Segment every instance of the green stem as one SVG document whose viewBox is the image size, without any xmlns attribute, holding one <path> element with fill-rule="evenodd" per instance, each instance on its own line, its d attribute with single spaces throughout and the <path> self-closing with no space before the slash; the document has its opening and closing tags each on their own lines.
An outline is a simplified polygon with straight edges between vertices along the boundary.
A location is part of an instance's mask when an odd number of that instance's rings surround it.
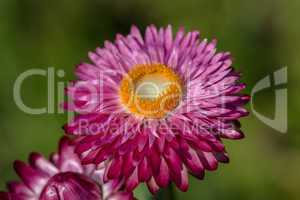
<svg viewBox="0 0 300 200">
<path fill-rule="evenodd" d="M 156 199 L 161 200 L 175 200 L 174 188 L 173 187 L 171 183 L 167 188 L 160 190 L 156 197 Z"/>
</svg>

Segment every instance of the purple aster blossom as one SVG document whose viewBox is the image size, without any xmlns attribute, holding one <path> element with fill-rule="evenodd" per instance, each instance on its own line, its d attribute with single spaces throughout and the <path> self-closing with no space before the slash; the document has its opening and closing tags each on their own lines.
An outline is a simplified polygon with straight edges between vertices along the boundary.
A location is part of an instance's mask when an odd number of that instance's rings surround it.
<svg viewBox="0 0 300 200">
<path fill-rule="evenodd" d="M 249 100 L 250 96 L 239 94 L 245 88 L 245 84 L 239 82 L 240 74 L 233 70 L 230 52 L 216 52 L 216 39 L 209 43 L 206 39 L 201 40 L 197 31 L 185 33 L 182 27 L 173 38 L 171 26 L 158 29 L 152 25 L 147 27 L 144 38 L 137 27 L 133 26 L 130 33 L 126 37 L 118 34 L 114 43 L 106 41 L 103 48 L 97 48 L 95 52 L 90 52 L 89 57 L 92 63 L 82 63 L 77 67 L 75 72 L 79 80 L 74 81 L 66 90 L 70 101 L 64 103 L 64 108 L 77 113 L 76 117 L 69 123 L 64 126 L 66 133 L 77 136 L 76 151 L 80 156 L 84 164 L 99 164 L 109 162 L 104 174 L 104 181 L 113 180 L 125 181 L 127 191 L 132 191 L 141 182 L 146 182 L 149 189 L 153 194 L 173 181 L 180 190 L 184 191 L 188 190 L 188 173 L 200 179 L 204 178 L 205 170 L 216 170 L 219 163 L 228 163 L 229 159 L 221 139 L 240 139 L 244 137 L 239 124 L 238 119 L 249 114 L 242 106 Z"/>
<path fill-rule="evenodd" d="M 133 199 L 132 193 L 124 192 L 120 191 L 122 185 L 117 181 L 111 181 L 103 185 L 103 180 L 102 180 L 104 169 L 105 168 L 100 166 L 96 168 L 95 165 L 90 165 L 82 166 L 79 157 L 74 153 L 74 147 L 68 138 L 64 137 L 60 141 L 58 153 L 53 154 L 50 160 L 45 159 L 43 156 L 37 153 L 32 153 L 29 158 L 29 165 L 21 161 L 15 161 L 14 166 L 16 172 L 21 179 L 21 182 L 12 182 L 7 184 L 8 192 L 0 192 L 0 200 L 58 200 L 62 199 L 67 200 L 101 200 L 105 199 L 110 200 L 129 200 Z"/>
</svg>

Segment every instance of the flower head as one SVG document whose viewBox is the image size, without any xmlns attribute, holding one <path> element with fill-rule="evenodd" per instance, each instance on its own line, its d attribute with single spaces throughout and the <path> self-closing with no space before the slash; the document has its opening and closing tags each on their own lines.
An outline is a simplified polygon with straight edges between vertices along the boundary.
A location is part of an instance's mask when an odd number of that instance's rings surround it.
<svg viewBox="0 0 300 200">
<path fill-rule="evenodd" d="M 104 169 L 100 166 L 96 168 L 95 165 L 90 165 L 82 166 L 78 157 L 74 152 L 74 146 L 70 144 L 70 140 L 65 137 L 60 140 L 59 149 L 58 153 L 52 155 L 50 161 L 46 159 L 38 153 L 32 153 L 29 158 L 29 164 L 26 164 L 20 161 L 16 161 L 14 164 L 15 169 L 21 180 L 21 182 L 12 182 L 8 184 L 8 192 L 0 192 L 0 199 L 7 200 L 57 200 L 61 199 L 70 200 L 83 200 L 120 199 L 129 200 L 134 198 L 131 193 L 119 191 L 121 186 L 119 182 L 113 181 L 103 184 L 102 178 Z"/>
<path fill-rule="evenodd" d="M 166 187 L 170 182 L 174 182 L 181 191 L 186 191 L 188 187 L 188 173 L 202 179 L 206 170 L 216 170 L 219 162 L 229 162 L 228 157 L 221 139 L 241 139 L 243 135 L 238 124 L 238 119 L 249 114 L 242 106 L 249 100 L 249 96 L 239 94 L 241 90 L 245 88 L 245 84 L 237 82 L 241 75 L 233 70 L 231 58 L 228 52 L 216 52 L 216 41 L 209 42 L 205 39 L 200 40 L 198 31 L 185 33 L 183 29 L 179 30 L 174 38 L 170 27 L 157 29 L 154 25 L 147 27 L 144 38 L 137 28 L 133 26 L 129 35 L 125 36 L 118 35 L 114 43 L 106 41 L 104 47 L 88 54 L 93 64 L 83 63 L 76 68 L 76 74 L 79 79 L 71 84 L 66 91 L 71 100 L 64 104 L 65 108 L 78 113 L 73 121 L 65 125 L 65 131 L 78 137 L 76 151 L 80 155 L 84 164 L 95 164 L 108 163 L 104 176 L 105 180 L 116 180 L 125 181 L 127 190 L 131 191 L 141 182 L 146 182 L 151 192 L 155 193 L 160 187 Z"/>
</svg>

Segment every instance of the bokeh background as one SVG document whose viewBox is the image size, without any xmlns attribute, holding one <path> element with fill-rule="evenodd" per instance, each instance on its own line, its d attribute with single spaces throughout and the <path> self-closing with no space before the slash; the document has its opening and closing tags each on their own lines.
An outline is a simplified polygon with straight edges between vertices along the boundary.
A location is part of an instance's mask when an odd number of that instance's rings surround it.
<svg viewBox="0 0 300 200">
<path fill-rule="evenodd" d="M 150 1 L 130 0 L 53 0 L 49 1 L 27 0 L 0 0 L 0 169 L 0 189 L 5 189 L 5 182 L 16 178 L 11 163 L 16 159 L 26 160 L 30 151 L 37 151 L 48 154 L 56 149 L 57 142 L 63 133 L 61 126 L 66 122 L 66 114 L 59 114 L 56 109 L 55 114 L 31 115 L 22 112 L 13 101 L 13 85 L 18 75 L 31 68 L 46 69 L 51 66 L 65 71 L 66 77 L 56 77 L 56 83 L 74 79 L 73 70 L 75 65 L 87 58 L 87 52 L 101 46 L 106 39 L 113 40 L 116 33 L 127 34 L 132 23 L 143 29 L 149 24 L 164 26 L 170 23 L 176 29 L 182 25 L 188 30 L 196 29 L 201 31 L 202 37 L 218 39 L 218 49 L 232 51 L 235 67 L 243 73 L 243 80 L 249 86 L 246 92 L 250 93 L 254 85 L 263 78 L 284 66 L 288 66 L 288 84 L 279 87 L 288 89 L 288 134 L 282 134 L 265 125 L 253 115 L 242 120 L 243 129 L 247 137 L 241 141 L 226 141 L 227 149 L 231 156 L 231 164 L 223 165 L 215 173 L 207 173 L 205 181 L 198 181 L 191 177 L 189 191 L 185 193 L 176 191 L 175 199 L 220 199 L 227 200 L 242 199 L 246 200 L 275 199 L 300 200 L 300 127 L 298 118 L 300 109 L 299 85 L 296 81 L 300 79 L 300 0 L 183 0 L 154 0 Z M 47 106 L 47 83 L 45 78 L 36 76 L 25 81 L 22 88 L 22 96 L 25 103 L 34 107 Z M 274 114 L 275 96 L 275 86 L 257 94 L 254 100 L 255 107 L 260 113 L 272 118 Z M 141 186 L 136 192 L 139 199 L 151 199 L 145 187 Z M 56 94 L 55 103 L 59 99 Z"/>
</svg>

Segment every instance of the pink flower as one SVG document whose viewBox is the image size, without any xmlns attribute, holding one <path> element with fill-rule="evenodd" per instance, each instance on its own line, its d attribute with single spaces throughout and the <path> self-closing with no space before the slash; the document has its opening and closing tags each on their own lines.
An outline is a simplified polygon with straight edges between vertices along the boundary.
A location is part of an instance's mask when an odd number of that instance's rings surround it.
<svg viewBox="0 0 300 200">
<path fill-rule="evenodd" d="M 226 164 L 229 160 L 221 139 L 243 139 L 243 134 L 240 129 L 238 119 L 249 114 L 242 106 L 249 100 L 249 96 L 239 94 L 245 87 L 244 83 L 239 83 L 240 74 L 233 70 L 231 58 L 228 52 L 216 52 L 216 39 L 211 42 L 199 39 L 199 32 L 195 31 L 186 33 L 181 28 L 173 38 L 171 27 L 157 29 L 154 25 L 147 27 L 144 38 L 136 27 L 132 27 L 130 34 L 126 36 L 118 35 L 114 43 L 106 41 L 103 48 L 97 48 L 95 52 L 90 52 L 89 56 L 92 63 L 83 63 L 78 66 L 75 72 L 79 79 L 71 84 L 66 90 L 70 100 L 64 104 L 65 108 L 77 113 L 75 119 L 64 126 L 66 133 L 77 136 L 77 144 L 76 151 L 81 157 L 83 164 L 97 164 L 108 163 L 104 177 L 105 181 L 114 180 L 125 181 L 127 190 L 131 191 L 141 182 L 146 182 L 151 192 L 156 193 L 160 187 L 165 187 L 173 181 L 182 192 L 188 190 L 188 172 L 201 180 L 206 170 L 216 170 L 219 162 Z"/>
<path fill-rule="evenodd" d="M 103 167 L 99 167 L 97 168 L 93 165 L 82 166 L 78 157 L 74 152 L 74 146 L 70 145 L 70 140 L 65 137 L 60 140 L 59 149 L 58 153 L 52 155 L 50 161 L 46 159 L 38 153 L 31 153 L 28 165 L 20 161 L 15 161 L 14 166 L 17 173 L 21 179 L 21 182 L 12 182 L 8 184 L 8 192 L 0 192 L 0 200 L 57 200 L 61 199 L 68 200 L 83 200 L 120 199 L 129 200 L 134 198 L 131 193 L 119 191 L 121 185 L 119 182 L 113 181 L 103 184 Z"/>
</svg>

